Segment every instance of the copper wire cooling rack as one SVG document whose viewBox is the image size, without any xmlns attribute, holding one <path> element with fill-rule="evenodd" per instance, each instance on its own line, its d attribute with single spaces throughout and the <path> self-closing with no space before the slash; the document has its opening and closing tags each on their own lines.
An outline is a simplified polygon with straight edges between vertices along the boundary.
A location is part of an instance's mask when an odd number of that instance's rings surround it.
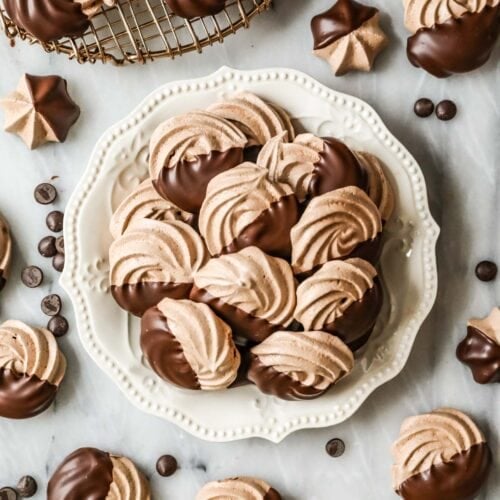
<svg viewBox="0 0 500 500">
<path fill-rule="evenodd" d="M 91 26 L 82 37 L 61 39 L 56 42 L 43 43 L 16 26 L 8 17 L 0 2 L 0 19 L 2 28 L 12 43 L 18 38 L 25 40 L 32 44 L 39 44 L 48 52 L 61 53 L 80 63 L 110 62 L 119 65 L 130 63 L 144 63 L 163 57 L 174 57 L 193 51 L 201 52 L 204 47 L 223 41 L 225 37 L 236 32 L 240 28 L 247 27 L 253 17 L 269 8 L 273 0 L 228 0 L 224 11 L 215 16 L 187 20 L 174 15 L 162 0 L 120 0 L 115 7 L 102 9 L 100 13 L 92 19 Z"/>
</svg>

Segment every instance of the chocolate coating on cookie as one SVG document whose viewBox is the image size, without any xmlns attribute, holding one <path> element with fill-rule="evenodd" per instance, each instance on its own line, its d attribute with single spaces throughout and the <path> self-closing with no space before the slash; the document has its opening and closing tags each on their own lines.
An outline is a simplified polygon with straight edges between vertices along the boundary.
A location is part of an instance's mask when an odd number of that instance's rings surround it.
<svg viewBox="0 0 500 500">
<path fill-rule="evenodd" d="M 224 9 L 226 0 L 165 0 L 167 4 L 176 15 L 189 19 L 197 17 L 216 15 Z"/>
<path fill-rule="evenodd" d="M 8 225 L 4 218 L 0 214 L 0 292 L 4 287 L 8 276 L 12 254 L 12 243 L 9 226 Z"/>
</svg>

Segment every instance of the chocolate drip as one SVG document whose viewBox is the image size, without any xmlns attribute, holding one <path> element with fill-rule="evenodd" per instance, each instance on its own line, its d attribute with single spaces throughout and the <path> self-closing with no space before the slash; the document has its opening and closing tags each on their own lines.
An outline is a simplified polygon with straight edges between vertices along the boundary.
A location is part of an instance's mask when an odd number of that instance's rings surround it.
<svg viewBox="0 0 500 500">
<path fill-rule="evenodd" d="M 168 320 L 156 306 L 146 311 L 141 322 L 141 337 L 140 341 L 142 350 L 154 371 L 162 378 L 182 388 L 194 390 L 200 389 L 200 385 L 196 374 L 186 358 L 184 354 L 183 348 L 170 329 L 168 324 Z"/>
<path fill-rule="evenodd" d="M 245 227 L 239 235 L 228 245 L 222 249 L 221 254 L 235 253 L 244 248 L 251 246 L 256 246 L 266 253 L 273 256 L 289 259 L 291 255 L 291 241 L 290 234 L 291 228 L 299 221 L 299 204 L 294 194 L 283 197 L 270 205 L 269 209 L 262 212 L 252 223 Z"/>
<path fill-rule="evenodd" d="M 365 345 L 372 333 L 383 303 L 383 292 L 378 278 L 375 278 L 373 287 L 367 291 L 361 300 L 355 302 L 338 318 L 333 322 L 323 326 L 319 329 L 333 334 L 340 338 L 353 352 Z"/>
<path fill-rule="evenodd" d="M 467 330 L 467 336 L 458 346 L 456 352 L 457 358 L 471 369 L 475 381 L 481 384 L 494 383 L 500 383 L 500 346 L 492 339 L 476 328 L 469 326 Z"/>
<path fill-rule="evenodd" d="M 223 10 L 225 6 L 226 0 L 166 0 L 167 4 L 174 13 L 179 16 L 190 19 L 192 18 L 215 15 Z"/>
<path fill-rule="evenodd" d="M 424 472 L 411 476 L 399 486 L 397 493 L 406 500 L 473 500 L 486 479 L 491 462 L 491 451 L 486 443 L 481 443 L 453 456 L 450 461 L 434 465 Z"/>
<path fill-rule="evenodd" d="M 226 322 L 231 328 L 235 337 L 242 337 L 248 339 L 253 342 L 260 343 L 274 332 L 284 328 L 279 325 L 274 325 L 263 319 L 253 316 L 234 306 L 225 302 L 218 298 L 213 296 L 205 290 L 193 286 L 190 295 L 190 299 L 195 301 L 204 303 L 210 306 L 218 316 Z"/>
<path fill-rule="evenodd" d="M 459 18 L 452 18 L 441 24 L 436 25 L 431 28 L 424 28 L 408 39 L 407 54 L 410 61 L 415 67 L 420 67 L 437 77 L 448 77 L 455 73 L 462 73 L 471 71 L 485 64 L 490 56 L 500 32 L 500 6 L 492 7 L 486 6 L 483 10 L 477 13 L 467 13 Z"/>
<path fill-rule="evenodd" d="M 4 271 L 0 269 L 0 291 L 2 291 L 5 286 L 6 282 Z"/>
<path fill-rule="evenodd" d="M 8 15 L 18 26 L 33 35 L 41 41 L 46 43 L 57 40 L 65 36 L 72 37 L 82 36 L 89 26 L 89 20 L 82 10 L 81 4 L 71 0 L 4 0 L 4 5 Z"/>
<path fill-rule="evenodd" d="M 287 375 L 278 371 L 271 366 L 264 365 L 257 356 L 251 354 L 251 364 L 248 373 L 248 379 L 256 385 L 263 393 L 277 397 L 281 399 L 292 401 L 314 399 L 320 396 L 327 391 L 306 386 Z"/>
<path fill-rule="evenodd" d="M 34 375 L 19 374 L 9 369 L 0 368 L 0 417 L 15 419 L 23 419 L 33 417 L 43 412 L 51 405 L 55 398 L 58 387 L 40 379 Z"/>
<path fill-rule="evenodd" d="M 106 453 L 94 448 L 82 448 L 77 450 L 67 457 L 54 473 L 48 484 L 47 493 L 47 500 L 105 500 L 108 496 L 109 491 L 113 480 L 113 465 L 108 453 Z"/>
<path fill-rule="evenodd" d="M 117 303 L 125 310 L 136 316 L 141 317 L 147 309 L 157 305 L 163 298 L 180 299 L 184 299 L 188 298 L 192 285 L 191 283 L 171 283 L 149 282 L 141 282 L 134 284 L 126 284 L 119 286 L 112 285 L 111 290 L 112 294 Z"/>
<path fill-rule="evenodd" d="M 323 13 L 316 16 L 311 20 L 311 25 L 314 41 L 314 50 L 318 50 L 327 47 L 343 37 L 354 31 L 378 13 L 378 9 L 361 4 L 353 0 L 338 0 L 332 7 Z"/>
<path fill-rule="evenodd" d="M 282 498 L 280 494 L 273 488 L 271 488 L 265 495 L 263 500 L 282 500 Z"/>
<path fill-rule="evenodd" d="M 171 167 L 164 165 L 157 179 L 153 181 L 153 185 L 159 194 L 170 201 L 183 210 L 194 214 L 198 213 L 205 198 L 208 184 L 212 178 L 242 163 L 243 159 L 243 148 L 232 148 L 224 152 L 213 151 L 205 155 L 200 155 L 193 161 L 183 160 Z"/>
</svg>

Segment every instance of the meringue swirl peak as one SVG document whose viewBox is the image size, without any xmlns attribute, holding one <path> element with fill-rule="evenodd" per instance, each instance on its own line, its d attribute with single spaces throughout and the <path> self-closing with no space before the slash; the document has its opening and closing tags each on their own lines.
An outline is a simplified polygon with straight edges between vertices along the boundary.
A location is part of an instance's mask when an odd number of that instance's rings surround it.
<svg viewBox="0 0 500 500">
<path fill-rule="evenodd" d="M 280 494 L 268 484 L 264 481 L 256 478 L 248 477 L 240 477 L 217 481 L 207 483 L 199 492 L 196 497 L 196 500 L 214 500 L 227 499 L 250 500 L 281 500 Z"/>
</svg>

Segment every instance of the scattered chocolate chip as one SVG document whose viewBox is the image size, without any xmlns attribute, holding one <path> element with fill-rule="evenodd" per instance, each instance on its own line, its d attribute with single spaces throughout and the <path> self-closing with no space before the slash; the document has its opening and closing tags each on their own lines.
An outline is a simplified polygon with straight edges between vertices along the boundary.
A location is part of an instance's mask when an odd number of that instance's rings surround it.
<svg viewBox="0 0 500 500">
<path fill-rule="evenodd" d="M 456 116 L 457 112 L 457 108 L 456 104 L 452 101 L 448 100 L 442 100 L 436 107 L 436 114 L 437 118 L 443 121 L 447 121 L 452 120 Z"/>
<path fill-rule="evenodd" d="M 52 294 L 43 298 L 41 302 L 41 308 L 42 312 L 48 316 L 54 316 L 58 315 L 61 311 L 62 305 L 61 298 L 56 294 Z"/>
<path fill-rule="evenodd" d="M 17 500 L 18 496 L 17 492 L 13 489 L 9 487 L 5 487 L 0 489 L 0 500 Z"/>
<path fill-rule="evenodd" d="M 52 264 L 54 269 L 59 272 L 62 272 L 64 268 L 65 262 L 65 258 L 64 254 L 58 253 L 53 257 Z"/>
<path fill-rule="evenodd" d="M 29 476 L 23 476 L 19 481 L 17 485 L 17 490 L 20 496 L 24 498 L 28 498 L 34 496 L 37 491 L 37 483 L 33 477 Z"/>
<path fill-rule="evenodd" d="M 52 318 L 48 323 L 47 327 L 52 333 L 55 337 L 59 337 L 63 336 L 68 332 L 69 326 L 68 322 L 63 316 L 57 315 Z"/>
<path fill-rule="evenodd" d="M 334 438 L 327 442 L 326 447 L 325 446 L 326 451 L 330 456 L 335 458 L 339 457 L 343 455 L 345 450 L 345 444 L 342 440 L 338 438 Z"/>
<path fill-rule="evenodd" d="M 56 246 L 56 238 L 53 236 L 46 236 L 39 242 L 38 246 L 38 250 L 40 254 L 44 257 L 49 258 L 53 257 L 58 252 Z"/>
<path fill-rule="evenodd" d="M 422 98 L 417 100 L 414 107 L 414 111 L 417 116 L 424 118 L 430 116 L 434 111 L 434 103 L 430 99 L 426 98 Z"/>
<path fill-rule="evenodd" d="M 57 197 L 57 191 L 55 187 L 51 184 L 47 183 L 43 183 L 38 185 L 35 189 L 34 194 L 35 200 L 42 205 L 46 205 L 54 202 Z"/>
<path fill-rule="evenodd" d="M 64 214 L 60 211 L 52 211 L 47 215 L 46 222 L 47 226 L 51 231 L 56 233 L 62 231 L 63 227 L 64 218 Z"/>
<path fill-rule="evenodd" d="M 57 252 L 64 255 L 65 253 L 64 240 L 64 236 L 59 236 L 55 241 L 55 247 L 57 251 Z"/>
<path fill-rule="evenodd" d="M 164 477 L 168 477 L 174 474 L 178 468 L 178 464 L 176 458 L 170 455 L 164 455 L 159 458 L 156 465 L 157 472 Z"/>
<path fill-rule="evenodd" d="M 496 278 L 498 270 L 497 266 L 494 262 L 488 261 L 483 261 L 476 265 L 475 273 L 478 279 L 484 282 L 488 282 L 493 280 Z"/>
<path fill-rule="evenodd" d="M 22 270 L 21 277 L 23 284 L 30 288 L 35 288 L 41 285 L 43 281 L 44 276 L 42 270 L 35 266 L 29 266 Z"/>
</svg>

